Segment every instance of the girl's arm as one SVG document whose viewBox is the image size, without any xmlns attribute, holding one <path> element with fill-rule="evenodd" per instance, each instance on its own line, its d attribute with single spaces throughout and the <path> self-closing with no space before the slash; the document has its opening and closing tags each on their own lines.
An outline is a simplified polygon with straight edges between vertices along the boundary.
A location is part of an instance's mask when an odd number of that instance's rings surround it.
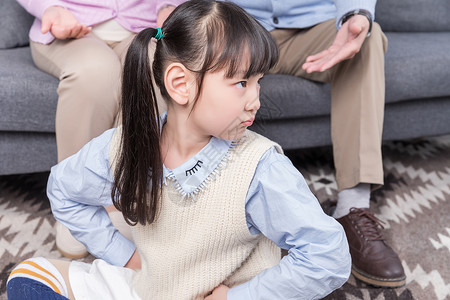
<svg viewBox="0 0 450 300">
<path fill-rule="evenodd" d="M 61 162 L 52 168 L 47 187 L 47 194 L 50 200 L 52 210 L 54 217 L 69 229 L 74 237 L 85 245 L 90 253 L 114 265 L 124 266 L 131 258 L 135 250 L 134 243 L 125 238 L 112 224 L 104 207 L 112 204 L 110 195 L 111 191 L 112 175 L 110 171 L 108 158 L 109 154 L 109 146 L 114 128 L 89 142 L 77 153 Z"/>
<path fill-rule="evenodd" d="M 288 250 L 288 255 L 284 257 L 277 266 L 264 271 L 251 280 L 245 283 L 230 289 L 227 295 L 227 299 L 315 299 L 322 298 L 345 283 L 350 274 L 351 260 L 345 234 L 340 224 L 333 218 L 326 215 L 315 197 L 309 189 L 303 177 L 285 155 L 276 153 L 275 149 L 271 149 L 263 157 L 259 163 L 249 190 L 246 205 L 247 221 L 251 234 L 261 233 L 273 241 L 281 248 Z"/>
</svg>

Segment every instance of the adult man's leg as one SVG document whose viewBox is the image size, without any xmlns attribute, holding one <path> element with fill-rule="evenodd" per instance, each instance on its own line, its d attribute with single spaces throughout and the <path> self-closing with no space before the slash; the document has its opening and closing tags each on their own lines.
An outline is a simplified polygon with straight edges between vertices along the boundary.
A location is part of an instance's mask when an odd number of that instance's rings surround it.
<svg viewBox="0 0 450 300">
<path fill-rule="evenodd" d="M 308 74 L 301 67 L 307 56 L 317 53 L 328 48 L 332 43 L 336 35 L 335 20 L 330 20 L 311 28 L 299 30 L 274 30 L 272 33 L 280 47 L 281 60 L 271 72 L 276 73 L 289 74 L 331 84 L 331 131 L 338 189 L 338 204 L 334 216 L 344 226 L 350 246 L 353 262 L 353 274 L 363 281 L 374 285 L 395 287 L 405 284 L 405 275 L 398 256 L 383 240 L 379 222 L 369 211 L 370 189 L 383 185 L 383 173 L 381 151 L 381 139 L 384 110 L 384 55 L 387 45 L 387 41 L 378 24 L 373 24 L 372 34 L 364 43 L 360 51 L 354 58 L 342 62 L 325 72 Z"/>
</svg>

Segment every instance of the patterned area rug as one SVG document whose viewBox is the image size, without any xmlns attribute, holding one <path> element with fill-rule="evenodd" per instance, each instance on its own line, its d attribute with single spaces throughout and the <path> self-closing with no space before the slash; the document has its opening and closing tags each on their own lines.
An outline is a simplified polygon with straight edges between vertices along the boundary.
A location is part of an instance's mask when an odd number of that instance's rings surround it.
<svg viewBox="0 0 450 300">
<path fill-rule="evenodd" d="M 381 300 L 402 299 L 437 300 L 450 299 L 450 136 L 404 142 L 388 142 L 383 145 L 385 176 L 385 185 L 372 194 L 371 205 L 377 217 L 384 222 L 386 240 L 400 255 L 407 277 L 407 285 L 397 289 L 383 289 L 370 287 L 356 280 L 351 276 L 345 285 L 331 294 L 325 299 L 372 299 Z M 48 173 L 39 173 L 26 175 L 0 176 L 0 300 L 6 299 L 5 286 L 8 274 L 17 263 L 29 257 L 38 256 L 53 258 L 61 258 L 55 246 L 53 226 L 55 222 L 51 214 L 45 189 Z M 320 201 L 325 212 L 329 212 L 337 194 L 330 146 L 286 153 L 305 177 L 311 189 Z M 93 257 L 87 257 L 83 261 L 90 261 Z"/>
</svg>

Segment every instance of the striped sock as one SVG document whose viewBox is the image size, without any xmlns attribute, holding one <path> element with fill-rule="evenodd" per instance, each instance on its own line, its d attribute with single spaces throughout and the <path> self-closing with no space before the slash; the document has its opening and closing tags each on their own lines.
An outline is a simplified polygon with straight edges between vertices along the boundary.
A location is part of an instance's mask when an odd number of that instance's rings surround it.
<svg viewBox="0 0 450 300">
<path fill-rule="evenodd" d="M 25 281 L 33 280 L 41 285 L 48 287 L 52 291 L 64 297 L 68 298 L 68 292 L 66 284 L 60 272 L 57 270 L 55 266 L 46 259 L 41 257 L 37 257 L 35 258 L 31 258 L 17 265 L 10 275 L 7 282 L 7 286 L 13 279 L 17 281 L 17 279 L 29 279 Z M 9 288 L 8 291 L 9 294 Z"/>
</svg>

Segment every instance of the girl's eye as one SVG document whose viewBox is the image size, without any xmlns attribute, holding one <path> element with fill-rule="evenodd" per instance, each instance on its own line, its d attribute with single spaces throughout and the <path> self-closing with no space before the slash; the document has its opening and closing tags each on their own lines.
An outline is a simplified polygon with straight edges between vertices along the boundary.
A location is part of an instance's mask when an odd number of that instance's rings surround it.
<svg viewBox="0 0 450 300">
<path fill-rule="evenodd" d="M 246 88 L 247 86 L 247 81 L 241 81 L 236 84 L 236 85 L 241 88 Z"/>
</svg>

